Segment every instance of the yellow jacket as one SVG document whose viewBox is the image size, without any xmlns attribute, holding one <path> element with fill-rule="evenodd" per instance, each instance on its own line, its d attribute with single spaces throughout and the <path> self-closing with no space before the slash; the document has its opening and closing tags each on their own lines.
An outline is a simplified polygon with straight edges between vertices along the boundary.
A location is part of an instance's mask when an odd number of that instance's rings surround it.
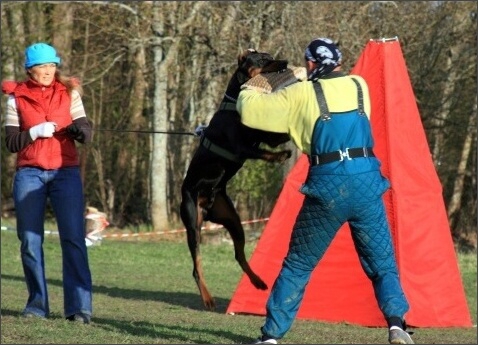
<svg viewBox="0 0 478 345">
<path fill-rule="evenodd" d="M 237 102 L 237 110 L 241 115 L 241 120 L 244 125 L 257 129 L 289 134 L 292 140 L 303 153 L 310 154 L 311 140 L 315 124 L 320 114 L 315 92 L 311 81 L 302 81 L 269 94 L 262 93 L 258 91 L 245 89 L 240 92 Z M 335 72 L 334 77 L 319 79 L 328 105 L 329 111 L 334 113 L 351 111 L 358 108 L 357 88 L 350 75 L 339 74 L 339 77 Z M 368 88 L 362 77 L 356 75 L 352 76 L 360 82 L 363 91 L 364 109 L 369 119 L 371 107 Z"/>
</svg>

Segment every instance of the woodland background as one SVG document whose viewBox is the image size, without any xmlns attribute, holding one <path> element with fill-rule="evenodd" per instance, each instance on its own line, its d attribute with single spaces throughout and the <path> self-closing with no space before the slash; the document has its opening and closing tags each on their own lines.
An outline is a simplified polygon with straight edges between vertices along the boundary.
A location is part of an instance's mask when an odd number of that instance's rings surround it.
<svg viewBox="0 0 478 345">
<path fill-rule="evenodd" d="M 277 58 L 288 59 L 291 65 L 303 66 L 303 49 L 312 38 L 331 37 L 339 43 L 344 56 L 344 70 L 350 71 L 369 39 L 398 37 L 403 52 L 437 172 L 443 186 L 443 196 L 455 242 L 476 247 L 477 217 L 477 151 L 476 138 L 477 102 L 477 1 L 465 1 L 204 1 L 1 1 L 1 79 L 24 80 L 24 48 L 39 41 L 55 45 L 62 59 L 61 68 L 63 72 L 80 78 L 85 92 L 83 99 L 87 114 L 95 129 L 92 145 L 79 146 L 87 203 L 106 213 L 110 222 L 117 227 L 145 227 L 149 230 L 162 230 L 182 227 L 179 216 L 180 187 L 190 159 L 199 141 L 192 133 L 198 124 L 207 124 L 222 98 L 226 84 L 236 66 L 238 54 L 247 47 L 267 51 Z M 284 165 L 273 165 L 257 161 L 248 161 L 231 183 L 229 190 L 243 220 L 268 217 L 282 186 L 283 180 L 297 158 L 297 154 Z M 2 217 L 12 211 L 11 187 L 16 155 L 8 153 L 2 139 L 1 176 Z M 151 134 L 150 131 L 176 132 L 174 134 Z M 2 96 L 2 115 L 5 110 L 6 96 Z"/>
</svg>

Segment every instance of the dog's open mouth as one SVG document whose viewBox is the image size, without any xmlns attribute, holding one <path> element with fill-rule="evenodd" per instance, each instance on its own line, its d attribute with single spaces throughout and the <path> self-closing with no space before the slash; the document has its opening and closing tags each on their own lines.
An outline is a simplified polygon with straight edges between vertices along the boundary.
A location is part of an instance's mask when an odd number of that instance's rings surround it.
<svg viewBox="0 0 478 345">
<path fill-rule="evenodd" d="M 285 70 L 287 68 L 288 62 L 287 60 L 268 60 L 262 68 L 261 71 L 263 73 L 277 72 Z"/>
<path fill-rule="evenodd" d="M 259 52 L 250 52 L 246 57 L 244 61 L 242 66 L 245 71 L 252 67 L 256 68 L 260 68 L 262 71 L 267 73 L 272 72 L 277 72 L 283 70 L 287 68 L 288 60 L 277 60 L 272 57 L 269 53 Z"/>
</svg>

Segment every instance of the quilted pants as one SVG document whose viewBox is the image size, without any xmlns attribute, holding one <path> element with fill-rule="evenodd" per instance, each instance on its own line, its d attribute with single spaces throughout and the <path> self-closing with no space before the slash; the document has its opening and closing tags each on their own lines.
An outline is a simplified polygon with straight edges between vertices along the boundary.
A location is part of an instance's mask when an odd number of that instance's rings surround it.
<svg viewBox="0 0 478 345">
<path fill-rule="evenodd" d="M 279 340 L 289 330 L 300 306 L 306 286 L 314 269 L 331 243 L 341 226 L 348 221 L 354 243 L 363 269 L 372 283 L 378 304 L 385 318 L 392 316 L 403 317 L 408 310 L 409 306 L 400 284 L 389 227 L 383 201 L 381 197 L 388 184 L 377 171 L 362 174 L 345 176 L 329 175 L 320 177 L 320 185 L 314 184 L 312 191 L 314 196 L 310 195 L 311 190 L 305 186 L 306 196 L 294 226 L 288 252 L 278 277 L 274 284 L 266 306 L 267 313 L 265 323 L 262 329 L 262 333 Z"/>
</svg>

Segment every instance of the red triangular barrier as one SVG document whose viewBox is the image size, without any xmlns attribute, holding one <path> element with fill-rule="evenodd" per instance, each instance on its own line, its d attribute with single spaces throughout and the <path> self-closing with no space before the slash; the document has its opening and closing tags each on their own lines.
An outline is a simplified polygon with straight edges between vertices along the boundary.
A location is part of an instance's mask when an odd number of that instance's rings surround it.
<svg viewBox="0 0 478 345">
<path fill-rule="evenodd" d="M 434 166 L 399 42 L 398 40 L 370 40 L 351 73 L 360 75 L 368 82 L 372 101 L 371 123 L 375 142 L 375 152 L 382 163 L 382 173 L 390 180 L 392 187 L 384 196 L 403 287 L 410 304 L 410 310 L 406 316 L 407 324 L 416 327 L 471 327 L 472 323 L 461 279 L 442 194 L 442 188 Z M 333 322 L 344 322 L 366 326 L 387 326 L 374 297 L 372 286 L 362 270 L 351 239 L 349 227 L 346 223 L 340 230 L 322 260 L 316 268 L 307 287 L 297 318 Z M 292 228 L 303 199 L 298 190 L 306 177 L 308 164 L 306 156 L 302 155 L 287 177 L 279 197 L 250 261 L 251 267 L 263 278 L 270 288 L 278 274 L 287 249 Z M 265 304 L 270 291 L 261 291 L 254 288 L 244 274 L 233 295 L 226 312 L 265 315 Z"/>
</svg>

